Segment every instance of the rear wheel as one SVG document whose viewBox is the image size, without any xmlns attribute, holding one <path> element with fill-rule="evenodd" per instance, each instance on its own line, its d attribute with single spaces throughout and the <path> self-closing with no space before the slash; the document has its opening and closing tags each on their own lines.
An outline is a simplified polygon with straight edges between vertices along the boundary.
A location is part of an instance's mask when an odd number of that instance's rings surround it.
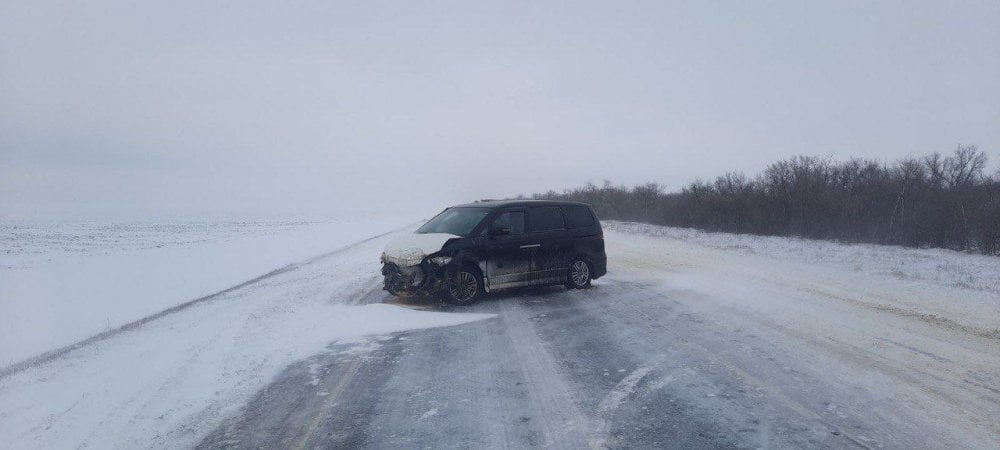
<svg viewBox="0 0 1000 450">
<path fill-rule="evenodd" d="M 474 270 L 467 267 L 459 267 L 461 268 L 449 269 L 445 275 L 445 287 L 444 298 L 447 302 L 458 305 L 464 305 L 473 303 L 480 298 L 483 292 L 483 285 L 480 275 Z"/>
<path fill-rule="evenodd" d="M 589 263 L 582 258 L 578 257 L 573 260 L 568 271 L 566 286 L 569 289 L 583 289 L 588 288 L 591 284 L 591 271 Z"/>
</svg>

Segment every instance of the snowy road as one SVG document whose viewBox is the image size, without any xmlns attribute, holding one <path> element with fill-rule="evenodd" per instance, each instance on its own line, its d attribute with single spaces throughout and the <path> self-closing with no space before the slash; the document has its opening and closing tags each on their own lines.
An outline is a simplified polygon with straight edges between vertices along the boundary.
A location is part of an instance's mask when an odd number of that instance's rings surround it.
<svg viewBox="0 0 1000 450">
<path fill-rule="evenodd" d="M 0 379 L 0 441 L 21 447 L 94 447 L 315 448 L 519 447 L 586 448 L 648 447 L 833 448 L 1000 448 L 1000 292 L 974 278 L 957 285 L 910 276 L 859 269 L 872 261 L 858 261 L 854 270 L 831 261 L 806 262 L 787 253 L 748 247 L 711 246 L 694 240 L 611 228 L 606 234 L 610 273 L 587 292 L 550 288 L 503 293 L 471 307 L 453 308 L 417 303 L 394 307 L 378 288 L 376 258 L 385 238 L 362 242 L 45 363 Z M 876 258 L 911 261 L 922 255 L 885 247 Z"/>
</svg>

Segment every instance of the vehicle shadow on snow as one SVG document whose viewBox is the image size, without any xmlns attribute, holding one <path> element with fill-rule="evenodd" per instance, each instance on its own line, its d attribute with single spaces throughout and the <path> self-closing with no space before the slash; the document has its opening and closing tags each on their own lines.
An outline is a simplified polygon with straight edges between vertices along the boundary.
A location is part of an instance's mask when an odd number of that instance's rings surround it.
<svg viewBox="0 0 1000 450">
<path fill-rule="evenodd" d="M 384 303 L 417 309 L 442 311 L 453 310 L 461 310 L 490 302 L 523 300 L 528 299 L 536 301 L 555 301 L 566 300 L 565 296 L 577 292 L 561 286 L 527 286 L 529 287 L 512 288 L 486 294 L 471 305 L 456 305 L 450 304 L 436 297 L 415 295 L 404 297 L 394 297 L 387 294 Z M 588 290 L 598 289 L 598 285 L 593 285 Z"/>
</svg>

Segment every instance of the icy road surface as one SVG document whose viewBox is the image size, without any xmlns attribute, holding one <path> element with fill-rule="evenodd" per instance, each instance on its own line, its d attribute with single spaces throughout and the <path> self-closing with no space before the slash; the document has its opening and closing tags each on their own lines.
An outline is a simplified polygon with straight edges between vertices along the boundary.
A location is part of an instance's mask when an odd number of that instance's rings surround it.
<svg viewBox="0 0 1000 450">
<path fill-rule="evenodd" d="M 379 237 L 322 256 L 73 351 L 57 359 L 0 378 L 0 443 L 11 448 L 135 448 L 139 447 L 268 448 L 462 448 L 531 447 L 570 448 L 664 447 L 699 448 L 1000 448 L 1000 294 L 991 280 L 998 260 L 941 253 L 942 265 L 927 261 L 925 251 L 787 240 L 732 244 L 733 238 L 613 223 L 606 233 L 610 273 L 591 290 L 538 289 L 504 293 L 470 307 L 450 308 L 428 303 L 390 304 L 378 285 L 377 256 L 388 237 Z M 967 275 L 950 282 L 952 272 Z"/>
</svg>

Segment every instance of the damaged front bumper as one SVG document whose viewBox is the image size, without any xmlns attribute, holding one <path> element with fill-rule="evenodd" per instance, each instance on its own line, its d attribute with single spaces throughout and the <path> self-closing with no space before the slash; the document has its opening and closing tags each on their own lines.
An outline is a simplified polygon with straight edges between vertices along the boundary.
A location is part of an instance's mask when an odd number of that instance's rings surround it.
<svg viewBox="0 0 1000 450">
<path fill-rule="evenodd" d="M 415 293 L 423 283 L 425 276 L 423 270 L 418 266 L 401 267 L 393 263 L 383 263 L 382 272 L 384 279 L 383 289 L 394 295 L 402 295 Z"/>
<path fill-rule="evenodd" d="M 443 268 L 427 261 L 422 262 L 416 265 L 400 265 L 395 262 L 383 260 L 381 273 L 384 277 L 383 289 L 396 296 L 423 295 L 432 295 L 442 288 Z"/>
</svg>

